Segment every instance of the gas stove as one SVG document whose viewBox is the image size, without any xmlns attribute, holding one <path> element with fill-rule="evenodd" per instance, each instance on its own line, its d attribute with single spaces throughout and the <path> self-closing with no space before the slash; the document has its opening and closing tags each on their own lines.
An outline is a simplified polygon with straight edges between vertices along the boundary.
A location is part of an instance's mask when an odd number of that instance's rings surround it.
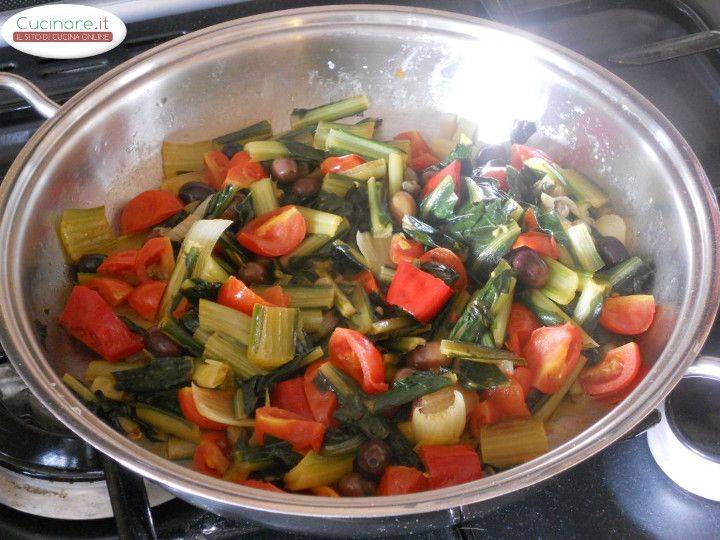
<svg viewBox="0 0 720 540">
<path fill-rule="evenodd" d="M 716 538 L 720 537 L 720 502 L 716 492 L 683 480 L 703 477 L 702 463 L 719 464 L 720 384 L 707 381 L 720 378 L 720 364 L 705 359 L 684 379 L 663 407 L 663 421 L 647 433 L 631 436 L 542 485 L 522 499 L 472 522 L 418 536 L 430 538 L 528 538 L 617 538 Z M 720 52 L 715 51 L 644 66 L 622 66 L 609 63 L 608 56 L 629 48 L 720 26 L 720 6 L 716 1 L 646 0 L 416 0 L 406 3 L 494 19 L 551 39 L 588 57 L 623 78 L 650 99 L 683 134 L 700 159 L 714 186 L 720 189 Z M 123 494 L 105 483 L 104 469 L 118 465 L 106 462 L 54 420 L 21 383 L 6 360 L 0 358 L 0 538 L 114 538 L 118 535 L 112 509 L 120 502 Z M 128 36 L 119 47 L 103 55 L 79 60 L 39 60 L 0 46 L 0 71 L 12 71 L 32 80 L 55 100 L 62 102 L 105 71 L 152 46 L 206 26 L 249 15 L 300 6 L 339 3 L 301 0 L 234 0 L 145 2 L 92 2 L 116 13 L 128 23 Z M 159 538 L 277 538 L 280 534 L 250 522 L 226 520 L 173 498 L 159 487 L 148 484 L 154 524 Z M 28 106 L 0 90 L 0 174 L 5 172 L 17 152 L 42 122 Z M 715 327 L 702 353 L 720 356 L 720 328 Z M 44 2 L 9 2 L 14 9 Z M 702 415 L 687 406 L 696 402 Z M 702 491 L 705 498 L 686 491 Z"/>
</svg>

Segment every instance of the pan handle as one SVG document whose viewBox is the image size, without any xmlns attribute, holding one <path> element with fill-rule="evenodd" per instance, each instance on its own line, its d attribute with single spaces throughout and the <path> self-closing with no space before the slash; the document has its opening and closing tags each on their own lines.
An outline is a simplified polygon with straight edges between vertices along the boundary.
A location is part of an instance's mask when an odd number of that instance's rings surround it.
<svg viewBox="0 0 720 540">
<path fill-rule="evenodd" d="M 56 114 L 60 106 L 46 95 L 34 84 L 28 80 L 15 74 L 4 72 L 0 72 L 0 88 L 6 88 L 15 94 L 26 100 L 33 108 L 37 112 L 45 118 L 50 118 Z"/>
<path fill-rule="evenodd" d="M 143 478 L 124 468 L 107 456 L 98 452 L 103 466 L 110 499 L 118 530 L 118 535 L 121 540 L 153 540 L 157 539 L 147 494 Z"/>
</svg>

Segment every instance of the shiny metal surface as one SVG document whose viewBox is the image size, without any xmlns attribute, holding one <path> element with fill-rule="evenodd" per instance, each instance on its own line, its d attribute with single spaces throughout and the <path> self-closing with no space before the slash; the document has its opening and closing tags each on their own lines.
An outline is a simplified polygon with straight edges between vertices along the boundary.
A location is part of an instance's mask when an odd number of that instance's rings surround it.
<svg viewBox="0 0 720 540">
<path fill-rule="evenodd" d="M 273 527 L 328 534 L 380 534 L 442 526 L 472 518 L 525 494 L 532 486 L 580 462 L 622 436 L 652 410 L 680 378 L 700 350 L 718 306 L 718 208 L 705 175 L 689 147 L 666 119 L 636 92 L 609 73 L 577 55 L 541 39 L 482 20 L 427 10 L 370 6 L 303 9 L 262 15 L 215 26 L 162 45 L 109 72 L 64 105 L 56 116 L 44 124 L 18 156 L 0 189 L 0 313 L 4 322 L 1 340 L 17 369 L 33 391 L 71 429 L 122 464 L 162 484 L 182 498 L 221 515 L 257 519 Z M 68 290 L 69 276 L 54 229 L 61 209 L 105 203 L 113 219 L 123 203 L 140 190 L 156 186 L 161 176 L 159 149 L 162 139 L 197 140 L 224 133 L 266 117 L 278 131 L 288 127 L 288 111 L 295 106 L 310 106 L 359 92 L 367 93 L 372 104 L 368 114 L 384 118 L 385 135 L 413 128 L 434 135 L 439 112 L 457 113 L 479 123 L 479 138 L 487 143 L 506 140 L 514 118 L 536 120 L 541 131 L 537 143 L 566 164 L 584 171 L 607 191 L 619 212 L 629 217 L 632 249 L 654 258 L 657 268 L 654 292 L 660 307 L 657 323 L 644 339 L 652 370 L 627 400 L 576 437 L 529 463 L 472 483 L 431 492 L 387 498 L 335 499 L 262 492 L 206 477 L 136 447 L 90 413 L 58 379 L 65 370 L 78 374 L 87 359 L 73 349 L 54 323 Z M 48 323 L 48 340 L 41 344 L 32 321 Z"/>
<path fill-rule="evenodd" d="M 707 31 L 669 39 L 646 45 L 630 50 L 626 50 L 615 54 L 609 57 L 609 61 L 625 65 L 642 65 L 667 60 L 720 48 L 720 31 L 716 30 Z"/>
<path fill-rule="evenodd" d="M 706 456 L 682 437 L 668 415 L 669 398 L 659 406 L 662 416 L 662 421 L 648 431 L 648 444 L 653 457 L 658 465 L 669 478 L 679 486 L 689 492 L 704 498 L 720 502 L 720 463 L 715 456 Z M 696 378 L 709 382 L 713 397 L 702 395 L 692 396 L 697 400 L 712 399 L 717 403 L 717 396 L 720 391 L 720 358 L 703 356 L 699 358 L 695 364 L 690 367 L 683 379 Z M 720 438 L 720 434 L 714 432 L 715 442 Z M 713 413 L 717 417 L 717 410 Z"/>
<path fill-rule="evenodd" d="M 50 99 L 33 83 L 19 76 L 5 72 L 0 72 L 0 88 L 6 88 L 14 92 L 28 101 L 39 114 L 46 118 L 52 117 L 59 109 L 59 105 Z"/>
</svg>

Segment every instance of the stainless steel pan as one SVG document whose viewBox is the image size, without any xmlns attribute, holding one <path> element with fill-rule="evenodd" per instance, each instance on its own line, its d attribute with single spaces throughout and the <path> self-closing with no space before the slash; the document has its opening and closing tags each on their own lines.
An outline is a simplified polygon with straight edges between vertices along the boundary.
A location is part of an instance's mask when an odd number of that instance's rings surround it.
<svg viewBox="0 0 720 540">
<path fill-rule="evenodd" d="M 17 157 L 0 188 L 0 314 L 4 323 L 1 340 L 22 378 L 55 415 L 84 439 L 125 466 L 167 487 L 181 498 L 225 516 L 254 518 L 272 526 L 329 534 L 383 534 L 393 529 L 418 530 L 471 518 L 582 461 L 622 436 L 654 409 L 696 357 L 718 307 L 718 208 L 705 174 L 688 145 L 664 117 L 634 90 L 601 68 L 563 48 L 509 28 L 478 19 L 434 11 L 398 7 L 356 6 L 302 9 L 253 17 L 208 28 L 155 48 L 109 72 L 58 109 L 21 81 L 0 73 L 0 83 L 13 85 L 49 117 Z M 132 194 L 157 185 L 161 175 L 159 148 L 163 138 L 201 140 L 266 117 L 279 130 L 287 127 L 288 111 L 295 106 L 309 106 L 361 92 L 371 97 L 371 115 L 382 117 L 389 134 L 409 129 L 436 132 L 440 112 L 455 112 L 478 122 L 480 139 L 490 142 L 506 140 L 513 118 L 536 120 L 540 127 L 539 145 L 599 182 L 631 224 L 633 249 L 654 259 L 658 269 L 653 292 L 661 306 L 660 315 L 643 347 L 653 368 L 636 390 L 622 403 L 576 437 L 529 463 L 476 482 L 431 492 L 386 498 L 334 499 L 258 491 L 206 477 L 144 451 L 93 416 L 59 381 L 63 371 L 80 372 L 85 362 L 54 323 L 69 289 L 69 274 L 54 230 L 58 214 L 64 208 L 106 204 L 111 217 Z M 36 320 L 48 325 L 48 338 L 43 342 L 38 334 Z"/>
</svg>

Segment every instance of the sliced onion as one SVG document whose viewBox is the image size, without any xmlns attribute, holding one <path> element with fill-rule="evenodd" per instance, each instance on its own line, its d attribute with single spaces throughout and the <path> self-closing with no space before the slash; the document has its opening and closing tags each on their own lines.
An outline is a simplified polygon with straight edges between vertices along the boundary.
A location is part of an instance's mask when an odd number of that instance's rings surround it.
<svg viewBox="0 0 720 540">
<path fill-rule="evenodd" d="M 466 407 L 462 393 L 451 388 L 439 391 L 422 397 L 413 409 L 411 421 L 414 439 L 421 444 L 452 444 L 457 443 L 465 428 L 466 420 Z"/>
<path fill-rule="evenodd" d="M 171 228 L 162 227 L 156 228 L 160 235 L 168 237 L 172 241 L 179 242 L 183 240 L 189 231 L 193 224 L 202 219 L 205 215 L 211 199 L 214 195 L 210 195 L 196 207 L 194 211 L 178 224 Z"/>
<path fill-rule="evenodd" d="M 387 265 L 391 263 L 390 254 L 391 234 L 380 237 L 374 236 L 368 232 L 362 233 L 358 231 L 356 237 L 356 242 L 360 251 L 365 258 L 372 273 L 379 276 L 380 269 L 383 265 Z"/>
<path fill-rule="evenodd" d="M 203 388 L 193 383 L 192 386 L 192 393 L 194 402 L 199 414 L 208 419 L 225 424 L 236 426 L 245 426 L 252 425 L 253 421 L 247 418 L 239 419 L 235 417 L 233 409 L 233 400 L 235 393 L 231 390 L 216 390 Z"/>
<path fill-rule="evenodd" d="M 615 214 L 606 214 L 595 220 L 595 228 L 604 236 L 610 236 L 615 238 L 625 245 L 626 241 L 626 225 L 623 219 L 619 216 Z"/>
</svg>

